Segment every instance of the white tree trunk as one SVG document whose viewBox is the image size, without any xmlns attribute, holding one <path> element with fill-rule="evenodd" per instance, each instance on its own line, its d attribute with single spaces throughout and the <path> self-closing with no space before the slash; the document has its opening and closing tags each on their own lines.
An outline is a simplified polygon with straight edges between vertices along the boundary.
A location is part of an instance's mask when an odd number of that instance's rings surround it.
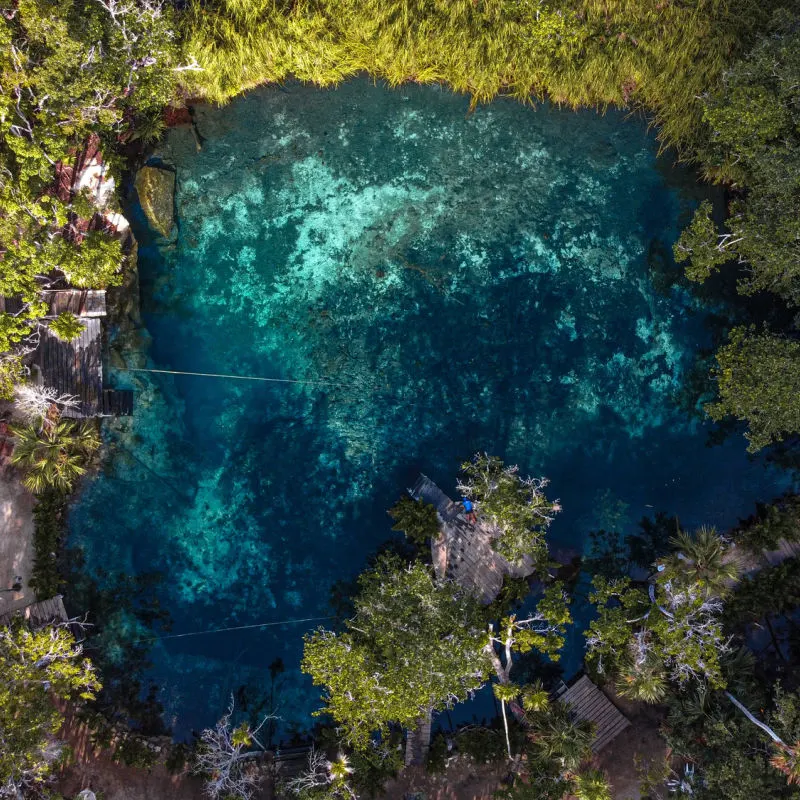
<svg viewBox="0 0 800 800">
<path fill-rule="evenodd" d="M 501 699 L 501 708 L 504 725 L 508 756 L 510 760 L 513 760 L 510 744 L 509 730 L 508 725 L 507 717 L 505 708 L 506 706 L 505 700 Z"/>
<path fill-rule="evenodd" d="M 775 743 L 780 745 L 785 748 L 787 746 L 780 737 L 767 725 L 758 719 L 739 701 L 729 692 L 726 691 L 725 694 L 728 698 L 747 718 L 751 722 L 765 732 Z"/>
</svg>

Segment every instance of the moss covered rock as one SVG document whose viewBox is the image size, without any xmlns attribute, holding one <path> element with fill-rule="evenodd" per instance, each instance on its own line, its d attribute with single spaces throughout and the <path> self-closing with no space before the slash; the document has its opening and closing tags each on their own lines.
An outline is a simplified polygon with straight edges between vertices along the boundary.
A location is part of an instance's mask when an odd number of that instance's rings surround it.
<svg viewBox="0 0 800 800">
<path fill-rule="evenodd" d="M 135 181 L 135 187 L 143 210 L 152 228 L 165 238 L 170 238 L 174 225 L 174 206 L 175 176 L 174 172 L 156 167 L 145 166 L 138 171 Z"/>
</svg>

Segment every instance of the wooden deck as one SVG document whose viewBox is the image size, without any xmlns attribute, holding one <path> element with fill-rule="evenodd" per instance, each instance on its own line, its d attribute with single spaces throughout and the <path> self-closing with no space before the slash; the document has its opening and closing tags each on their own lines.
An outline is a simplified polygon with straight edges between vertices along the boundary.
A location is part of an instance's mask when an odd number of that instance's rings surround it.
<svg viewBox="0 0 800 800">
<path fill-rule="evenodd" d="M 800 557 L 800 542 L 791 542 L 783 538 L 778 541 L 778 549 L 769 551 L 765 549 L 762 552 L 767 564 L 771 567 L 777 566 L 784 561 L 794 558 Z"/>
<path fill-rule="evenodd" d="M 42 330 L 41 339 L 36 355 L 36 362 L 40 371 L 42 383 L 62 393 L 77 396 L 81 405 L 76 409 L 66 409 L 64 416 L 76 418 L 94 417 L 99 413 L 103 389 L 102 352 L 102 333 L 101 322 L 98 317 L 81 317 L 84 329 L 78 338 L 70 342 L 64 342 L 48 329 Z"/>
<path fill-rule="evenodd" d="M 452 580 L 486 604 L 492 602 L 500 592 L 504 576 L 525 577 L 534 572 L 532 562 L 528 559 L 521 565 L 512 565 L 492 548 L 492 541 L 497 536 L 493 528 L 479 519 L 476 524 L 468 523 L 461 503 L 456 503 L 425 475 L 421 474 L 409 492 L 413 498 L 435 505 L 440 522 L 440 535 L 431 545 L 432 562 L 439 580 Z"/>
<path fill-rule="evenodd" d="M 133 412 L 133 390 L 122 390 L 104 389 L 102 393 L 101 407 L 99 412 L 100 416 L 111 416 L 115 417 L 132 416 Z"/>
<path fill-rule="evenodd" d="M 47 303 L 49 307 L 48 315 L 55 317 L 64 312 L 68 312 L 80 317 L 102 317 L 106 315 L 106 290 L 45 290 L 41 293 L 43 301 Z"/>
<path fill-rule="evenodd" d="M 34 603 L 16 611 L 0 615 L 0 625 L 5 626 L 9 625 L 14 616 L 22 617 L 31 628 L 37 629 L 53 623 L 68 623 L 68 617 L 60 594 L 52 598 Z"/>
<path fill-rule="evenodd" d="M 618 735 L 631 724 L 602 691 L 584 674 L 570 687 L 564 686 L 558 696 L 559 701 L 568 705 L 576 720 L 592 722 L 595 727 L 595 735 L 592 745 L 592 750 L 595 754 L 611 742 Z"/>
<path fill-rule="evenodd" d="M 407 731 L 405 753 L 405 766 L 417 765 L 418 766 L 424 766 L 430 747 L 432 723 L 432 715 L 429 711 L 427 715 L 420 718 L 415 729 Z"/>
</svg>

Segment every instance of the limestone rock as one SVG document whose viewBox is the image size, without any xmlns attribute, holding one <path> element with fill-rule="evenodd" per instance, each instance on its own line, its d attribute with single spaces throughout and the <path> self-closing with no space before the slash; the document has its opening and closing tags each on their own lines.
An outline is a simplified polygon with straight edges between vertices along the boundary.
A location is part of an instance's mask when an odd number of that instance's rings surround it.
<svg viewBox="0 0 800 800">
<path fill-rule="evenodd" d="M 165 238 L 169 240 L 175 224 L 174 214 L 175 173 L 158 167 L 144 166 L 138 171 L 135 181 L 135 187 L 143 210 L 152 228 Z"/>
</svg>

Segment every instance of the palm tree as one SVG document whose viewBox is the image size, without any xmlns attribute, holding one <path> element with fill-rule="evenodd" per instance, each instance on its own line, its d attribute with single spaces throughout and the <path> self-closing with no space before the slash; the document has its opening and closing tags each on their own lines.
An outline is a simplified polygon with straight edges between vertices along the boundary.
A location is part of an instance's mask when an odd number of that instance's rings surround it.
<svg viewBox="0 0 800 800">
<path fill-rule="evenodd" d="M 579 800 L 612 800 L 611 790 L 607 780 L 603 772 L 597 769 L 589 769 L 584 772 L 574 776 L 572 790 L 575 796 Z"/>
<path fill-rule="evenodd" d="M 657 703 L 664 699 L 668 689 L 666 676 L 661 662 L 650 655 L 642 664 L 636 665 L 629 659 L 621 665 L 619 676 L 616 683 L 616 688 L 620 695 L 631 699 L 653 704 Z"/>
<path fill-rule="evenodd" d="M 724 596 L 738 579 L 741 569 L 741 561 L 737 552 L 714 528 L 703 526 L 693 535 L 681 530 L 669 541 L 676 551 L 666 558 L 665 575 L 678 580 L 683 584 L 700 584 L 708 596 Z"/>
<path fill-rule="evenodd" d="M 574 721 L 568 708 L 560 703 L 555 703 L 551 707 L 541 728 L 534 729 L 534 736 L 547 758 L 556 761 L 565 773 L 570 775 L 576 773 L 583 761 L 591 755 L 591 746 L 594 736 L 592 725 L 586 722 L 578 722 Z"/>
<path fill-rule="evenodd" d="M 93 423 L 78 424 L 68 421 L 61 420 L 41 427 L 34 424 L 12 428 L 16 444 L 10 461 L 24 471 L 23 483 L 33 494 L 38 494 L 48 488 L 54 488 L 66 492 L 71 491 L 75 482 L 86 470 L 85 466 L 89 457 L 100 446 L 100 437 Z"/>
</svg>

